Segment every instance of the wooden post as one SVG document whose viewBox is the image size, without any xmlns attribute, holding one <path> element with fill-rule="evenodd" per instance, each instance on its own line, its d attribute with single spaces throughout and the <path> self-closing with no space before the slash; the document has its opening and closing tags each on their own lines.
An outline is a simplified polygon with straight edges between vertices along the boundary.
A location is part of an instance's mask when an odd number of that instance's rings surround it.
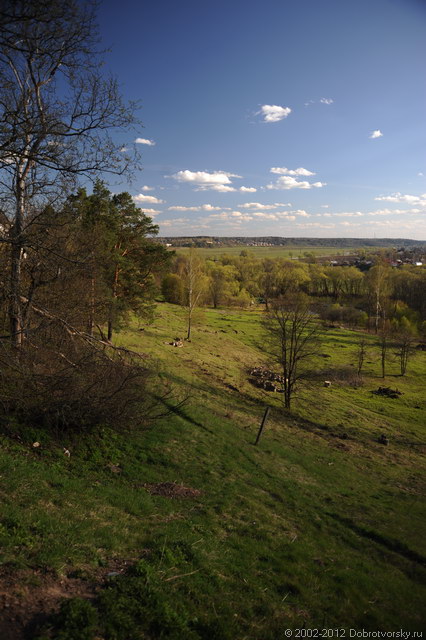
<svg viewBox="0 0 426 640">
<path fill-rule="evenodd" d="M 254 445 L 257 445 L 261 435 L 267 419 L 270 409 L 270 407 L 267 407 L 265 410 L 256 439 Z"/>
</svg>

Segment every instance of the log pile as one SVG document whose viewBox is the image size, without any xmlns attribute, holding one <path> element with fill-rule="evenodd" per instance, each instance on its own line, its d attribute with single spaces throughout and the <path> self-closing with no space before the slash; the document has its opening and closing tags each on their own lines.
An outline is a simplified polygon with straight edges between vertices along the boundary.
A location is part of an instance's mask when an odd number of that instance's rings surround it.
<svg viewBox="0 0 426 640">
<path fill-rule="evenodd" d="M 282 392 L 283 376 L 276 373 L 263 367 L 254 367 L 248 371 L 249 375 L 249 382 L 255 386 L 259 388 L 263 389 L 267 391 Z"/>
</svg>

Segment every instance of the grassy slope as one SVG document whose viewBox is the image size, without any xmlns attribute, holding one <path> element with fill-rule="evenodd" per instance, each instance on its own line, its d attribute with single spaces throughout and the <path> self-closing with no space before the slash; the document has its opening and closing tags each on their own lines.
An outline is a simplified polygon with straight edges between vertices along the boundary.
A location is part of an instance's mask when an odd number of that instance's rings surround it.
<svg viewBox="0 0 426 640">
<path fill-rule="evenodd" d="M 3 567 L 53 568 L 62 575 L 79 567 L 82 578 L 91 582 L 98 566 L 108 568 L 134 563 L 132 574 L 112 578 L 97 602 L 101 622 L 90 623 L 90 615 L 76 614 L 78 632 L 72 629 L 73 613 L 58 625 L 72 630 L 60 637 L 77 640 L 83 627 L 91 639 L 100 628 L 105 638 L 183 637 L 276 639 L 285 627 L 345 627 L 394 630 L 423 628 L 422 607 L 425 595 L 424 503 L 421 498 L 425 447 L 409 444 L 426 442 L 425 353 L 413 360 L 406 378 L 395 377 L 397 364 L 391 364 L 387 383 L 405 393 L 395 401 L 370 394 L 381 384 L 377 354 L 371 353 L 365 385 L 357 389 L 338 383 L 324 389 L 320 379 L 303 392 L 291 418 L 281 413 L 279 394 L 265 394 L 246 382 L 246 368 L 263 362 L 258 312 L 204 311 L 192 342 L 179 349 L 164 344 L 185 331 L 181 308 L 161 304 L 155 324 L 141 333 L 137 327 L 120 336 L 121 343 L 154 356 L 180 393 L 189 396 L 184 408 L 160 420 L 151 430 L 129 436 L 104 432 L 95 439 L 72 443 L 70 459 L 35 430 L 23 443 L 4 438 L 0 454 L 0 488 L 4 502 L 0 525 Z M 322 366 L 335 369 L 352 361 L 357 333 L 338 329 L 328 331 Z M 142 484 L 171 481 L 203 491 L 193 499 L 170 499 L 149 494 Z M 273 408 L 259 447 L 252 446 L 265 404 Z M 375 441 L 383 431 L 391 438 L 388 448 Z M 43 446 L 33 450 L 30 440 L 39 440 Z"/>
</svg>

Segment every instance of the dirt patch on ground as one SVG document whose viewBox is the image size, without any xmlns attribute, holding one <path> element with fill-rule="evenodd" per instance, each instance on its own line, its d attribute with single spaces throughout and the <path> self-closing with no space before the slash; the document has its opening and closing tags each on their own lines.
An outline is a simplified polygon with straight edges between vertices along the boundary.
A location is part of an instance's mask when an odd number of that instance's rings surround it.
<svg viewBox="0 0 426 640">
<path fill-rule="evenodd" d="M 110 575 L 117 575 L 125 571 L 128 565 L 126 561 L 119 560 L 110 562 L 108 567 L 88 571 L 72 571 L 66 576 L 58 577 L 54 572 L 28 569 L 18 570 L 8 567 L 1 567 L 0 572 L 0 640 L 30 640 L 39 626 L 47 619 L 50 614 L 57 611 L 63 599 L 68 598 L 80 597 L 90 599 L 94 598 Z"/>
<path fill-rule="evenodd" d="M 189 487 L 171 482 L 164 482 L 162 483 L 146 483 L 142 486 L 152 495 L 157 495 L 169 498 L 196 498 L 202 495 L 202 491 Z"/>
</svg>

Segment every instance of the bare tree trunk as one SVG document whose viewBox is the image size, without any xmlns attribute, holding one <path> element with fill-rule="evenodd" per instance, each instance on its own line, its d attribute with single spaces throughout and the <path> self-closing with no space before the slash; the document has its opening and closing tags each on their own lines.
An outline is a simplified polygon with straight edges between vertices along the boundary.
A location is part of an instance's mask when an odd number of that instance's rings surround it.
<svg viewBox="0 0 426 640">
<path fill-rule="evenodd" d="M 191 334 L 191 329 L 192 313 L 192 309 L 190 306 L 188 313 L 188 321 L 187 338 L 185 339 L 190 340 Z"/>
<path fill-rule="evenodd" d="M 113 288 L 112 292 L 113 300 L 110 306 L 110 312 L 109 316 L 108 325 L 107 336 L 109 341 L 113 340 L 112 339 L 113 331 L 113 317 L 115 305 L 118 294 L 118 289 L 119 269 L 116 264 L 114 275 L 114 279 Z"/>
<path fill-rule="evenodd" d="M 94 327 L 95 305 L 95 293 L 96 283 L 95 278 L 92 267 L 92 273 L 90 283 L 90 296 L 89 309 L 88 330 L 88 334 L 93 337 Z"/>
<path fill-rule="evenodd" d="M 388 344 L 387 343 L 387 337 L 388 336 L 384 335 L 381 338 L 381 360 L 382 378 L 384 379 L 386 375 L 386 357 Z"/>
<path fill-rule="evenodd" d="M 10 300 L 9 313 L 11 337 L 12 345 L 17 349 L 22 348 L 23 338 L 23 321 L 21 295 L 21 271 L 23 252 L 23 245 L 22 230 L 25 211 L 25 181 L 21 176 L 17 183 L 17 196 L 16 217 L 10 233 L 11 245 L 11 266 L 10 289 Z"/>
</svg>

